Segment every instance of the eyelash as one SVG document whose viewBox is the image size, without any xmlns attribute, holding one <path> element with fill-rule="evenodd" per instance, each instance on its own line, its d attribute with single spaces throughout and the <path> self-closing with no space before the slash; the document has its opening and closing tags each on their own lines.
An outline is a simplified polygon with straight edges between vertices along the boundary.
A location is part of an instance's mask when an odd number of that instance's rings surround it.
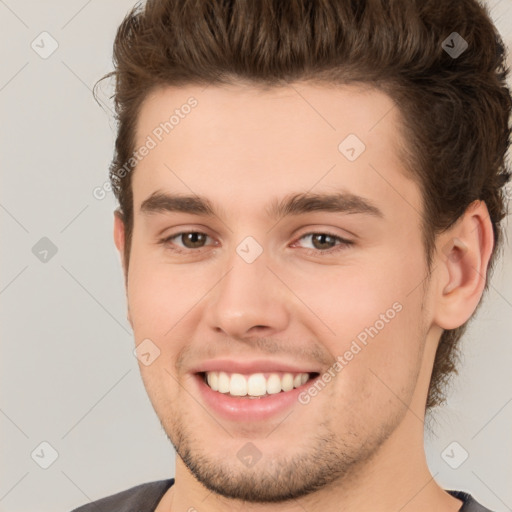
<svg viewBox="0 0 512 512">
<path fill-rule="evenodd" d="M 314 249 L 309 249 L 311 248 L 304 249 L 308 255 L 312 255 L 316 256 L 321 255 L 330 255 L 346 249 L 354 244 L 354 242 L 343 238 L 327 231 L 319 231 L 317 232 L 312 232 L 306 233 L 297 239 L 297 241 L 309 236 L 320 235 L 326 235 L 332 238 L 337 242 L 340 242 L 332 248 L 326 250 Z M 189 254 L 192 252 L 199 252 L 205 247 L 201 247 L 196 249 L 183 249 L 179 247 L 171 247 L 172 242 L 171 241 L 183 235 L 192 233 L 209 236 L 205 233 L 197 231 L 186 231 L 177 233 L 163 239 L 159 240 L 159 243 L 170 250 L 179 254 Z"/>
</svg>

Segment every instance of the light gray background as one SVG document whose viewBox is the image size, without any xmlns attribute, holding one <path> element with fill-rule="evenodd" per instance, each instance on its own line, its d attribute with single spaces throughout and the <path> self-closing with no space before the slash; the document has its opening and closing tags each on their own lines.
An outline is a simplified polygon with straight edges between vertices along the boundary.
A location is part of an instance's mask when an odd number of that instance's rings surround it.
<svg viewBox="0 0 512 512">
<path fill-rule="evenodd" d="M 174 475 L 174 453 L 147 398 L 132 351 L 134 344 L 127 318 L 120 261 L 112 240 L 112 214 L 115 204 L 112 194 L 99 201 L 92 196 L 93 189 L 106 183 L 116 128 L 109 112 L 108 90 L 104 92 L 104 110 L 93 101 L 91 89 L 96 80 L 111 69 L 111 49 L 116 28 L 134 2 L 127 0 L 78 0 L 58 1 L 0 0 L 0 30 L 3 40 L 0 49 L 1 161 L 0 218 L 2 229 L 2 261 L 0 283 L 2 342 L 0 414 L 1 442 L 0 512 L 67 511 L 79 505 L 137 484 Z M 480 501 L 497 512 L 512 510 L 512 382 L 512 254 L 509 216 L 507 245 L 491 283 L 490 292 L 463 342 L 464 361 L 447 405 L 430 419 L 436 434 L 425 439 L 429 465 L 437 480 L 447 488 L 468 490 Z M 512 0 L 491 0 L 492 15 L 508 44 L 512 45 Z M 32 253 L 32 247 L 44 236 L 57 246 L 58 252 L 44 264 Z M 451 469 L 441 454 L 454 440 L 461 445 L 447 451 L 452 460 L 462 457 L 461 446 L 470 456 L 458 469 Z M 58 42 L 58 49 L 45 60 L 30 47 L 34 39 L 42 52 L 51 48 L 49 36 L 38 36 L 45 30 Z M 45 470 L 39 465 L 51 462 L 51 450 L 40 443 L 46 441 L 59 453 L 57 459 Z"/>
</svg>

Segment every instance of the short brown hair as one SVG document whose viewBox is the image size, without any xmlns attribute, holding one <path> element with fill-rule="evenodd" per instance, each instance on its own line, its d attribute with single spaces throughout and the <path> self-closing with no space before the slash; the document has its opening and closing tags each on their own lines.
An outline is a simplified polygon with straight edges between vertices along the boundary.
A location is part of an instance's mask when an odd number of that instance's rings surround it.
<svg viewBox="0 0 512 512">
<path fill-rule="evenodd" d="M 114 71 L 102 78 L 115 77 L 115 105 L 118 128 L 114 157 L 110 169 L 110 179 L 125 226 L 126 240 L 124 251 L 127 273 L 133 224 L 133 200 L 130 171 L 137 165 L 126 166 L 134 152 L 136 127 L 141 105 L 150 92 L 161 86 L 246 83 L 254 86 L 271 87 L 299 81 L 328 84 L 365 84 L 387 93 L 399 107 L 406 149 L 403 154 L 404 165 L 421 188 L 423 200 L 422 226 L 427 266 L 430 273 L 436 236 L 453 225 L 472 202 L 478 199 L 486 202 L 493 228 L 495 244 L 488 271 L 488 279 L 501 239 L 500 222 L 507 214 L 503 187 L 511 177 L 505 161 L 510 139 L 511 94 L 506 85 L 505 47 L 485 7 L 472 0 L 291 0 L 148 0 L 144 5 L 136 4 L 119 26 L 114 44 Z M 456 371 L 457 344 L 468 322 L 458 328 L 444 331 L 438 345 L 426 408 L 442 403 L 447 379 Z M 456 42 L 460 51 L 467 42 L 467 47 L 459 56 L 449 52 Z"/>
</svg>

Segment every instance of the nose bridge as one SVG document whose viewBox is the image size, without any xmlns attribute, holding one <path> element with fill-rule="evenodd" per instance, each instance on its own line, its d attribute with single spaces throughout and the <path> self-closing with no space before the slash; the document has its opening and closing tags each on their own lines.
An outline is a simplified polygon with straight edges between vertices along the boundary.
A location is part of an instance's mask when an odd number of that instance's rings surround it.
<svg viewBox="0 0 512 512">
<path fill-rule="evenodd" d="M 245 336 L 252 327 L 265 327 L 273 331 L 284 330 L 289 320 L 289 303 L 286 299 L 286 293 L 274 275 L 267 267 L 269 260 L 268 255 L 254 239 L 245 239 L 236 248 L 227 260 L 225 276 L 215 288 L 208 305 L 209 312 L 208 317 L 213 328 L 221 328 L 227 335 L 241 337 Z"/>
</svg>

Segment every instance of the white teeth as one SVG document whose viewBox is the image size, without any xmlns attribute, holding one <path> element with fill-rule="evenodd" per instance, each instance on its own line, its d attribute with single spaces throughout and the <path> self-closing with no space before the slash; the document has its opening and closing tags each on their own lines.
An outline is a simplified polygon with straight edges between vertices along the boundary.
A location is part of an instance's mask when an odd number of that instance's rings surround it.
<svg viewBox="0 0 512 512">
<path fill-rule="evenodd" d="M 231 374 L 230 387 L 229 391 L 231 395 L 238 396 L 243 396 L 247 395 L 247 381 L 243 375 L 234 373 L 236 374 Z"/>
<path fill-rule="evenodd" d="M 218 375 L 218 391 L 221 393 L 225 393 L 229 392 L 230 384 L 230 380 L 228 375 L 224 372 L 219 372 Z M 216 372 L 211 372 L 214 373 Z"/>
<path fill-rule="evenodd" d="M 260 396 L 265 395 L 267 391 L 266 386 L 266 380 L 262 372 L 257 374 L 253 374 L 248 378 L 247 383 L 247 394 L 254 396 Z"/>
<path fill-rule="evenodd" d="M 266 385 L 268 394 L 276 394 L 282 391 L 281 383 L 281 380 L 278 374 L 271 374 L 267 380 Z"/>
<path fill-rule="evenodd" d="M 289 391 L 294 388 L 293 387 L 294 381 L 293 383 L 294 378 L 292 374 L 288 373 L 286 373 L 283 377 L 281 382 L 283 391 Z"/>
<path fill-rule="evenodd" d="M 217 391 L 218 389 L 218 382 L 219 378 L 217 372 L 210 372 L 207 374 L 207 378 L 208 384 L 213 390 Z"/>
<path fill-rule="evenodd" d="M 268 394 L 276 394 L 282 391 L 289 391 L 306 383 L 310 378 L 308 373 L 301 373 L 297 374 L 287 373 L 282 374 L 272 373 L 266 379 L 263 373 L 257 373 L 249 375 L 244 375 L 236 373 L 230 374 L 224 372 L 211 371 L 213 372 L 206 372 L 206 380 L 209 386 L 215 391 L 222 393 L 228 393 L 234 396 L 240 396 L 259 397 Z"/>
</svg>

